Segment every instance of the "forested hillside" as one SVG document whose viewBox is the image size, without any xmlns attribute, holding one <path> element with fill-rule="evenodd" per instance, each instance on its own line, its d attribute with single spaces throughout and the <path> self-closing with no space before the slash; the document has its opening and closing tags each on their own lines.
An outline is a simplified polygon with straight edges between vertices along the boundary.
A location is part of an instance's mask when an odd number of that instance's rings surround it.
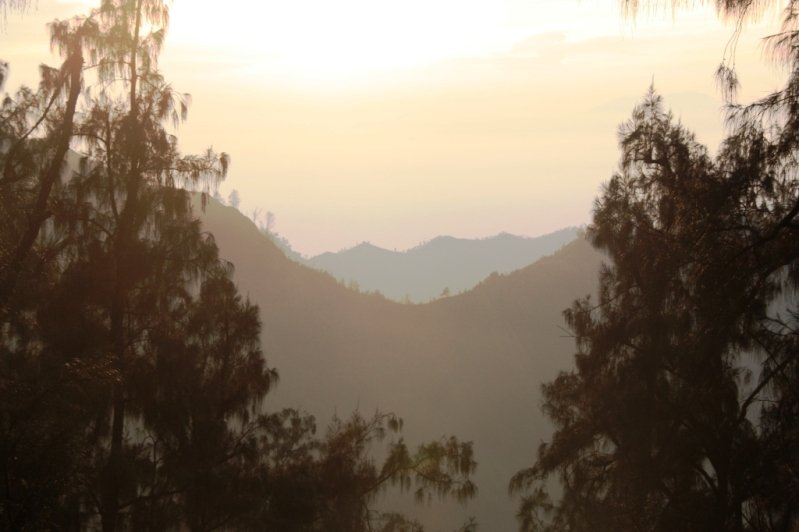
<svg viewBox="0 0 799 532">
<path fill-rule="evenodd" d="M 540 384 L 572 365 L 573 341 L 563 329 L 562 310 L 575 298 L 594 291 L 601 257 L 584 240 L 576 240 L 556 253 L 509 275 L 493 275 L 468 292 L 426 304 L 408 305 L 348 289 L 327 274 L 297 264 L 287 258 L 253 223 L 234 209 L 211 202 L 203 215 L 203 227 L 214 235 L 222 257 L 236 265 L 233 276 L 240 290 L 260 306 L 263 323 L 262 342 L 267 359 L 280 371 L 281 383 L 269 399 L 281 406 L 301 406 L 323 419 L 356 409 L 368 414 L 376 409 L 399 412 L 408 423 L 408 436 L 453 433 L 474 442 L 478 465 L 475 477 L 480 492 L 465 509 L 452 507 L 452 515 L 474 515 L 487 530 L 514 530 L 515 503 L 507 496 L 508 481 L 516 470 L 528 463 L 539 442 L 549 437 L 551 429 L 539 411 Z M 451 525 L 462 520 L 442 516 L 440 510 L 426 510 L 428 522 Z"/>
</svg>

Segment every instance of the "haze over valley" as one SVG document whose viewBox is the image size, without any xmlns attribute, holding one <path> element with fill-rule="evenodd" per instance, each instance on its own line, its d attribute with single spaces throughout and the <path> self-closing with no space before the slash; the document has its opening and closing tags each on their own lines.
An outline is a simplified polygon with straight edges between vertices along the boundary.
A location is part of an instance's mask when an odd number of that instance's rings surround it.
<svg viewBox="0 0 799 532">
<path fill-rule="evenodd" d="M 799 517 L 799 0 L 725 0 L 666 4 L 653 0 L 404 0 L 0 0 L 0 530 L 356 532 L 798 532 Z"/>
<path fill-rule="evenodd" d="M 475 499 L 464 506 L 409 508 L 411 514 L 421 513 L 432 530 L 452 530 L 472 516 L 480 523 L 491 523 L 492 530 L 513 530 L 515 502 L 507 496 L 508 479 L 529 460 L 531 450 L 551 436 L 550 424 L 538 412 L 540 384 L 572 366 L 573 342 L 564 329 L 561 313 L 575 299 L 594 292 L 601 256 L 570 229 L 549 236 L 549 249 L 557 248 L 552 254 L 506 274 L 493 274 L 469 290 L 424 304 L 401 304 L 374 293 L 361 293 L 325 274 L 288 259 L 256 225 L 234 208 L 211 201 L 202 217 L 203 227 L 214 235 L 221 256 L 235 265 L 234 278 L 243 294 L 259 305 L 264 326 L 262 339 L 267 361 L 280 371 L 281 381 L 270 400 L 274 405 L 305 408 L 322 420 L 357 409 L 367 414 L 377 409 L 396 412 L 404 417 L 408 440 L 447 434 L 468 435 L 481 459 L 475 477 L 480 491 Z M 500 264 L 503 258 L 481 253 L 481 262 Z M 460 242 L 483 250 L 492 241 Z M 450 268 L 456 272 L 469 263 L 455 263 Z M 401 261 L 404 254 L 390 254 L 394 260 Z M 424 279 L 426 270 L 418 270 L 417 276 Z"/>
</svg>

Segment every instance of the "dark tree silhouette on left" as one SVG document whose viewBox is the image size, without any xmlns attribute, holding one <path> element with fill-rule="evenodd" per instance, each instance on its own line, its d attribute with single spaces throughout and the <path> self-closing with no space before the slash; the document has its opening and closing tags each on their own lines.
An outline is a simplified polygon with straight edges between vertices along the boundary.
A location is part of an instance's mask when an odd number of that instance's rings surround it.
<svg viewBox="0 0 799 532">
<path fill-rule="evenodd" d="M 185 119 L 189 96 L 175 92 L 158 70 L 158 54 L 165 36 L 170 11 L 161 0 L 103 0 L 98 8 L 83 16 L 50 24 L 51 42 L 65 59 L 59 68 L 42 67 L 38 89 L 23 88 L 0 102 L 0 462 L 0 529 L 205 530 L 215 529 L 336 530 L 414 529 L 410 520 L 372 510 L 376 496 L 391 484 L 466 499 L 476 491 L 469 478 L 475 467 L 470 444 L 447 438 L 410 451 L 401 439 L 390 439 L 386 460 L 379 468 L 370 457 L 370 445 L 401 429 L 396 417 L 383 415 L 334 422 L 325 438 L 316 438 L 314 419 L 295 411 L 268 413 L 264 399 L 278 378 L 261 353 L 258 308 L 238 295 L 229 265 L 220 259 L 213 238 L 203 232 L 192 211 L 190 189 L 205 200 L 228 170 L 227 154 L 182 155 L 164 124 Z M 18 8 L 23 4 L 12 0 L 1 7 Z"/>
</svg>

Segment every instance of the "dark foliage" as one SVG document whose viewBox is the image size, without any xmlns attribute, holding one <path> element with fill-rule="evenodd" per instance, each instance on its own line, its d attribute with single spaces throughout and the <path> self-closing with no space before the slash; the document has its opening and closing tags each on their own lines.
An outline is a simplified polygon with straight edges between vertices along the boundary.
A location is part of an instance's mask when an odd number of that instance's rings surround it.
<svg viewBox="0 0 799 532">
<path fill-rule="evenodd" d="M 66 59 L 60 68 L 42 67 L 42 85 L 4 98 L 0 112 L 0 484 L 0 529 L 205 530 L 221 529 L 286 530 L 415 530 L 419 527 L 401 516 L 374 512 L 371 505 L 386 486 L 417 487 L 421 499 L 429 492 L 466 499 L 474 494 L 471 446 L 452 439 L 421 446 L 412 454 L 398 436 L 400 421 L 388 415 L 334 422 L 325 438 L 316 438 L 314 419 L 293 411 L 269 413 L 264 402 L 278 375 L 266 365 L 261 351 L 259 309 L 242 298 L 230 278 L 231 267 L 219 259 L 215 243 L 192 215 L 189 188 L 205 196 L 225 174 L 229 163 L 226 154 L 181 155 L 164 124 L 185 119 L 188 96 L 174 91 L 158 73 L 157 60 L 168 20 L 168 8 L 159 0 L 106 0 L 89 15 L 51 24 L 52 43 Z M 391 432 L 385 464 L 378 467 L 371 457 L 371 445 L 385 438 Z"/>
<path fill-rule="evenodd" d="M 511 488 L 525 493 L 519 516 L 523 530 L 727 530 L 790 531 L 799 528 L 799 459 L 795 418 L 799 371 L 796 297 L 799 250 L 799 184 L 796 161 L 794 72 L 784 92 L 740 111 L 737 123 L 714 160 L 662 107 L 660 99 L 652 90 L 620 130 L 621 164 L 596 203 L 589 237 L 610 259 L 600 273 L 598 302 L 583 298 L 564 313 L 577 342 L 576 368 L 544 386 L 544 410 L 557 427 L 551 442 L 540 447 L 535 465 L 515 475 Z M 557 476 L 562 486 L 562 496 L 554 502 L 545 489 L 548 477 Z"/>
</svg>

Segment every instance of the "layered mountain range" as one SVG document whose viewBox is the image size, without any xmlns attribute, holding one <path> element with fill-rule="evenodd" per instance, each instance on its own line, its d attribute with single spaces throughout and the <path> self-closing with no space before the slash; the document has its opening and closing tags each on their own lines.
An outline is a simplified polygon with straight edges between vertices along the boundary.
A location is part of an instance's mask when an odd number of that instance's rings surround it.
<svg viewBox="0 0 799 532">
<path fill-rule="evenodd" d="M 406 251 L 391 251 L 366 242 L 342 251 L 324 253 L 306 260 L 300 259 L 305 264 L 329 273 L 346 284 L 357 287 L 362 291 L 376 291 L 393 300 L 408 302 L 422 302 L 468 290 L 492 273 L 506 274 L 528 265 L 540 258 L 550 254 L 577 237 L 578 228 L 566 228 L 543 236 L 532 238 L 502 233 L 486 239 L 468 239 L 440 236 Z"/>
<path fill-rule="evenodd" d="M 232 208 L 211 201 L 201 218 L 205 229 L 214 235 L 223 258 L 234 264 L 234 277 L 241 292 L 259 305 L 263 324 L 262 340 L 267 362 L 279 371 L 281 382 L 268 401 L 269 408 L 300 407 L 315 415 L 322 429 L 334 415 L 345 418 L 356 409 L 368 416 L 376 410 L 395 412 L 405 419 L 405 439 L 414 444 L 451 434 L 473 442 L 478 466 L 476 477 L 479 495 L 464 507 L 454 504 L 413 507 L 412 498 L 392 495 L 386 505 L 415 513 L 430 530 L 450 531 L 474 515 L 483 531 L 515 531 L 516 504 L 507 493 L 509 479 L 516 471 L 533 463 L 539 443 L 548 439 L 552 429 L 540 410 L 542 384 L 573 365 L 574 341 L 565 329 L 561 312 L 575 300 L 594 291 L 602 256 L 580 237 L 547 256 L 508 274 L 492 274 L 469 291 L 423 304 L 401 304 L 374 293 L 364 293 L 347 287 L 332 276 L 291 260 L 248 219 Z"/>
</svg>

